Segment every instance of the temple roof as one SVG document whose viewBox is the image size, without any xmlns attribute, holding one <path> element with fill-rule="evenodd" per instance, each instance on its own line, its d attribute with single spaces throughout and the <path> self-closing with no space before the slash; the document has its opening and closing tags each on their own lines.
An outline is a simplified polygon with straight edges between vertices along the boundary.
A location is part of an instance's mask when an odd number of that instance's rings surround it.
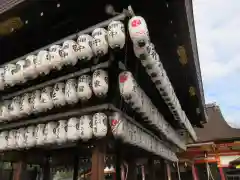
<svg viewBox="0 0 240 180">
<path fill-rule="evenodd" d="M 208 104 L 206 105 L 208 117 L 208 122 L 203 125 L 205 127 L 203 128 L 195 128 L 198 138 L 200 142 L 211 141 L 231 140 L 233 140 L 240 139 L 240 129 L 237 129 L 230 127 L 224 118 L 222 114 L 219 106 L 213 103 L 214 104 Z"/>
</svg>

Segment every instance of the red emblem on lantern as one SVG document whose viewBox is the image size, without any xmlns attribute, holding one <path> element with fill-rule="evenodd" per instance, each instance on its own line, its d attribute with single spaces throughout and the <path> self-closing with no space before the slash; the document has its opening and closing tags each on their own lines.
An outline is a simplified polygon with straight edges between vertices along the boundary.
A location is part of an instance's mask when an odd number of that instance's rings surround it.
<svg viewBox="0 0 240 180">
<path fill-rule="evenodd" d="M 142 22 L 138 19 L 134 19 L 136 20 L 133 20 L 131 24 L 133 26 L 131 27 L 136 27 L 140 25 L 141 23 Z"/>
<path fill-rule="evenodd" d="M 121 84 L 122 83 L 123 83 L 127 80 L 127 76 L 125 75 L 121 75 L 119 79 Z"/>
<path fill-rule="evenodd" d="M 118 124 L 118 120 L 114 119 L 113 118 L 111 122 L 112 126 L 116 126 Z"/>
</svg>

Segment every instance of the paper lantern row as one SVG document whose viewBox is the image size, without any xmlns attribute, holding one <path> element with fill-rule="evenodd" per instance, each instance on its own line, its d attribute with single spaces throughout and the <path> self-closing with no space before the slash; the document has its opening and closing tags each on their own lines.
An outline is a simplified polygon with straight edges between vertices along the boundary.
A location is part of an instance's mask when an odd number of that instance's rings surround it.
<svg viewBox="0 0 240 180">
<path fill-rule="evenodd" d="M 157 53 L 153 44 L 150 40 L 148 33 L 144 34 L 140 32 L 148 32 L 146 23 L 143 18 L 134 17 L 129 21 L 133 24 L 129 30 L 133 43 L 133 47 L 136 57 L 140 59 L 143 66 L 145 67 L 146 71 L 151 78 L 162 97 L 172 113 L 175 119 L 181 123 L 187 129 L 194 140 L 198 140 L 196 134 L 185 113 L 182 109 L 173 87 L 161 62 L 158 53 Z"/>
<path fill-rule="evenodd" d="M 93 31 L 91 36 L 87 34 L 80 35 L 75 42 L 73 39 L 65 40 L 62 45 L 53 45 L 48 49 L 42 50 L 36 53 L 33 53 L 15 63 L 7 63 L 4 67 L 0 68 L 0 89 L 4 90 L 4 87 L 9 86 L 13 86 L 16 84 L 21 84 L 25 82 L 30 79 L 34 79 L 40 75 L 47 75 L 52 69 L 61 70 L 63 66 L 68 65 L 76 65 L 79 59 L 80 61 L 84 60 L 87 61 L 91 60 L 93 56 L 102 56 L 108 53 L 108 47 L 122 49 L 124 46 L 126 37 L 125 32 L 125 28 L 123 23 L 119 21 L 112 21 L 108 26 L 107 30 L 103 28 L 97 28 Z M 131 38 L 136 47 L 141 47 L 145 45 L 149 40 L 149 35 L 146 23 L 144 19 L 139 16 L 135 16 L 129 20 L 128 29 L 130 33 Z"/>
<path fill-rule="evenodd" d="M 68 142 L 73 142 L 79 140 L 87 141 L 93 138 L 101 138 L 107 135 L 108 127 L 108 119 L 111 125 L 111 130 L 116 138 L 119 138 L 123 140 L 123 142 L 127 143 L 133 146 L 136 146 L 145 150 L 153 153 L 171 161 L 176 161 L 178 160 L 174 152 L 173 152 L 168 148 L 159 140 L 155 137 L 147 133 L 145 129 L 140 126 L 137 126 L 131 122 L 123 118 L 119 113 L 115 112 L 109 117 L 104 113 L 99 112 L 92 115 L 84 115 L 79 118 L 73 117 L 68 120 L 60 120 L 57 122 L 50 122 L 46 124 L 31 125 L 25 128 L 14 129 L 7 131 L 0 132 L 0 150 L 3 151 L 15 149 L 26 149 L 37 146 L 42 146 L 52 144 L 62 144 Z"/>
<path fill-rule="evenodd" d="M 110 118 L 111 128 L 113 133 L 115 137 L 122 139 L 125 142 L 135 146 L 139 147 L 162 157 L 165 159 L 172 161 L 178 161 L 178 159 L 176 155 L 173 151 L 168 148 L 157 139 L 153 136 L 149 134 L 142 128 L 137 126 L 123 117 L 119 113 L 115 112 Z"/>
<path fill-rule="evenodd" d="M 86 141 L 94 137 L 99 138 L 106 136 L 108 128 L 108 118 L 106 114 L 100 112 L 92 115 L 84 115 L 79 118 L 73 117 L 68 120 L 60 120 L 57 122 L 50 122 L 46 124 L 38 124 L 37 126 L 31 125 L 25 128 L 13 129 L 8 131 L 4 131 L 0 133 L 0 150 L 21 149 L 50 144 L 56 144 L 54 143 L 60 144 L 64 143 L 68 141 L 72 141 L 81 140 Z"/>
<path fill-rule="evenodd" d="M 126 71 L 119 74 L 119 84 L 121 96 L 123 97 L 124 101 L 130 105 L 132 109 L 133 109 L 141 115 L 143 119 L 144 119 L 150 124 L 155 126 L 167 139 L 171 141 L 175 144 L 180 148 L 185 150 L 186 146 L 184 142 L 182 141 L 180 137 L 167 121 L 166 121 L 162 115 L 153 104 L 150 99 L 145 93 L 139 86 L 135 80 L 131 72 Z"/>
<path fill-rule="evenodd" d="M 92 36 L 85 34 L 78 36 L 77 42 L 71 39 L 67 40 L 61 45 L 55 45 L 51 46 L 48 50 L 42 50 L 35 54 L 28 55 L 25 59 L 20 60 L 14 64 L 10 63 L 1 68 L 0 69 L 0 89 L 4 90 L 4 87 L 9 86 L 13 86 L 16 84 L 21 84 L 26 82 L 27 80 L 36 78 L 40 75 L 47 75 L 52 69 L 61 70 L 63 66 L 68 65 L 74 66 L 79 61 L 87 61 L 91 60 L 93 56 L 102 56 L 108 53 L 108 47 L 123 49 L 125 42 L 125 31 L 124 24 L 119 21 L 112 21 L 108 26 L 107 30 L 103 28 L 97 28 L 92 32 Z"/>
<path fill-rule="evenodd" d="M 78 78 L 78 80 L 74 79 L 68 79 L 65 83 L 63 82 L 56 83 L 54 86 L 48 86 L 40 90 L 36 90 L 31 93 L 26 93 L 21 96 L 15 97 L 11 100 L 4 101 L 1 107 L 0 121 L 8 121 L 32 114 L 47 111 L 55 107 L 59 107 L 68 104 L 76 104 L 79 100 L 83 102 L 87 101 L 92 97 L 93 93 L 98 97 L 103 97 L 107 95 L 108 89 L 108 75 L 106 71 L 99 69 L 94 71 L 92 77 L 89 75 L 83 75 Z"/>
</svg>

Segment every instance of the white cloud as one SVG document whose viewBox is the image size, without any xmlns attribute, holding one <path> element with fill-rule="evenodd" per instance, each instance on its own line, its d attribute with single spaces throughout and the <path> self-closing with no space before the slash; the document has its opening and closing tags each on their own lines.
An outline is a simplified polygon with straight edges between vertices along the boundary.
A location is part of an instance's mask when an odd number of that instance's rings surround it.
<svg viewBox="0 0 240 180">
<path fill-rule="evenodd" d="M 238 89 L 240 89 L 240 84 L 238 78 L 236 76 L 240 77 L 240 18 L 240 0 L 193 0 L 195 21 L 198 45 L 199 56 L 203 78 L 205 93 L 207 102 L 212 101 L 216 101 L 220 106 L 227 121 L 235 126 L 240 125 L 240 120 L 237 119 L 240 117 L 240 96 L 238 96 Z"/>
</svg>

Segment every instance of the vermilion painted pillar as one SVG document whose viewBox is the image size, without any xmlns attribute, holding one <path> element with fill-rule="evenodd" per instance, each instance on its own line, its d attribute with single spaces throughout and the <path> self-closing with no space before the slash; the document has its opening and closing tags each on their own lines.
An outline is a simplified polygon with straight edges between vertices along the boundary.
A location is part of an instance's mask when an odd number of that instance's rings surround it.
<svg viewBox="0 0 240 180">
<path fill-rule="evenodd" d="M 219 171 L 221 178 L 221 180 L 226 180 L 223 170 L 223 167 L 222 169 L 219 155 L 216 155 L 217 163 Z"/>
<path fill-rule="evenodd" d="M 197 171 L 195 166 L 193 162 L 192 167 L 192 172 L 193 178 L 194 180 L 198 180 Z"/>
<path fill-rule="evenodd" d="M 17 163 L 14 163 L 13 166 L 13 180 L 20 180 L 21 168 L 22 164 L 21 166 L 21 162 Z"/>
<path fill-rule="evenodd" d="M 221 180 L 226 180 L 222 167 L 220 166 L 219 168 L 218 166 L 221 178 Z"/>
<path fill-rule="evenodd" d="M 21 161 L 22 162 L 14 163 L 13 166 L 13 180 L 23 180 L 21 179 L 22 173 L 26 168 L 26 164 L 25 163 Z"/>
</svg>

